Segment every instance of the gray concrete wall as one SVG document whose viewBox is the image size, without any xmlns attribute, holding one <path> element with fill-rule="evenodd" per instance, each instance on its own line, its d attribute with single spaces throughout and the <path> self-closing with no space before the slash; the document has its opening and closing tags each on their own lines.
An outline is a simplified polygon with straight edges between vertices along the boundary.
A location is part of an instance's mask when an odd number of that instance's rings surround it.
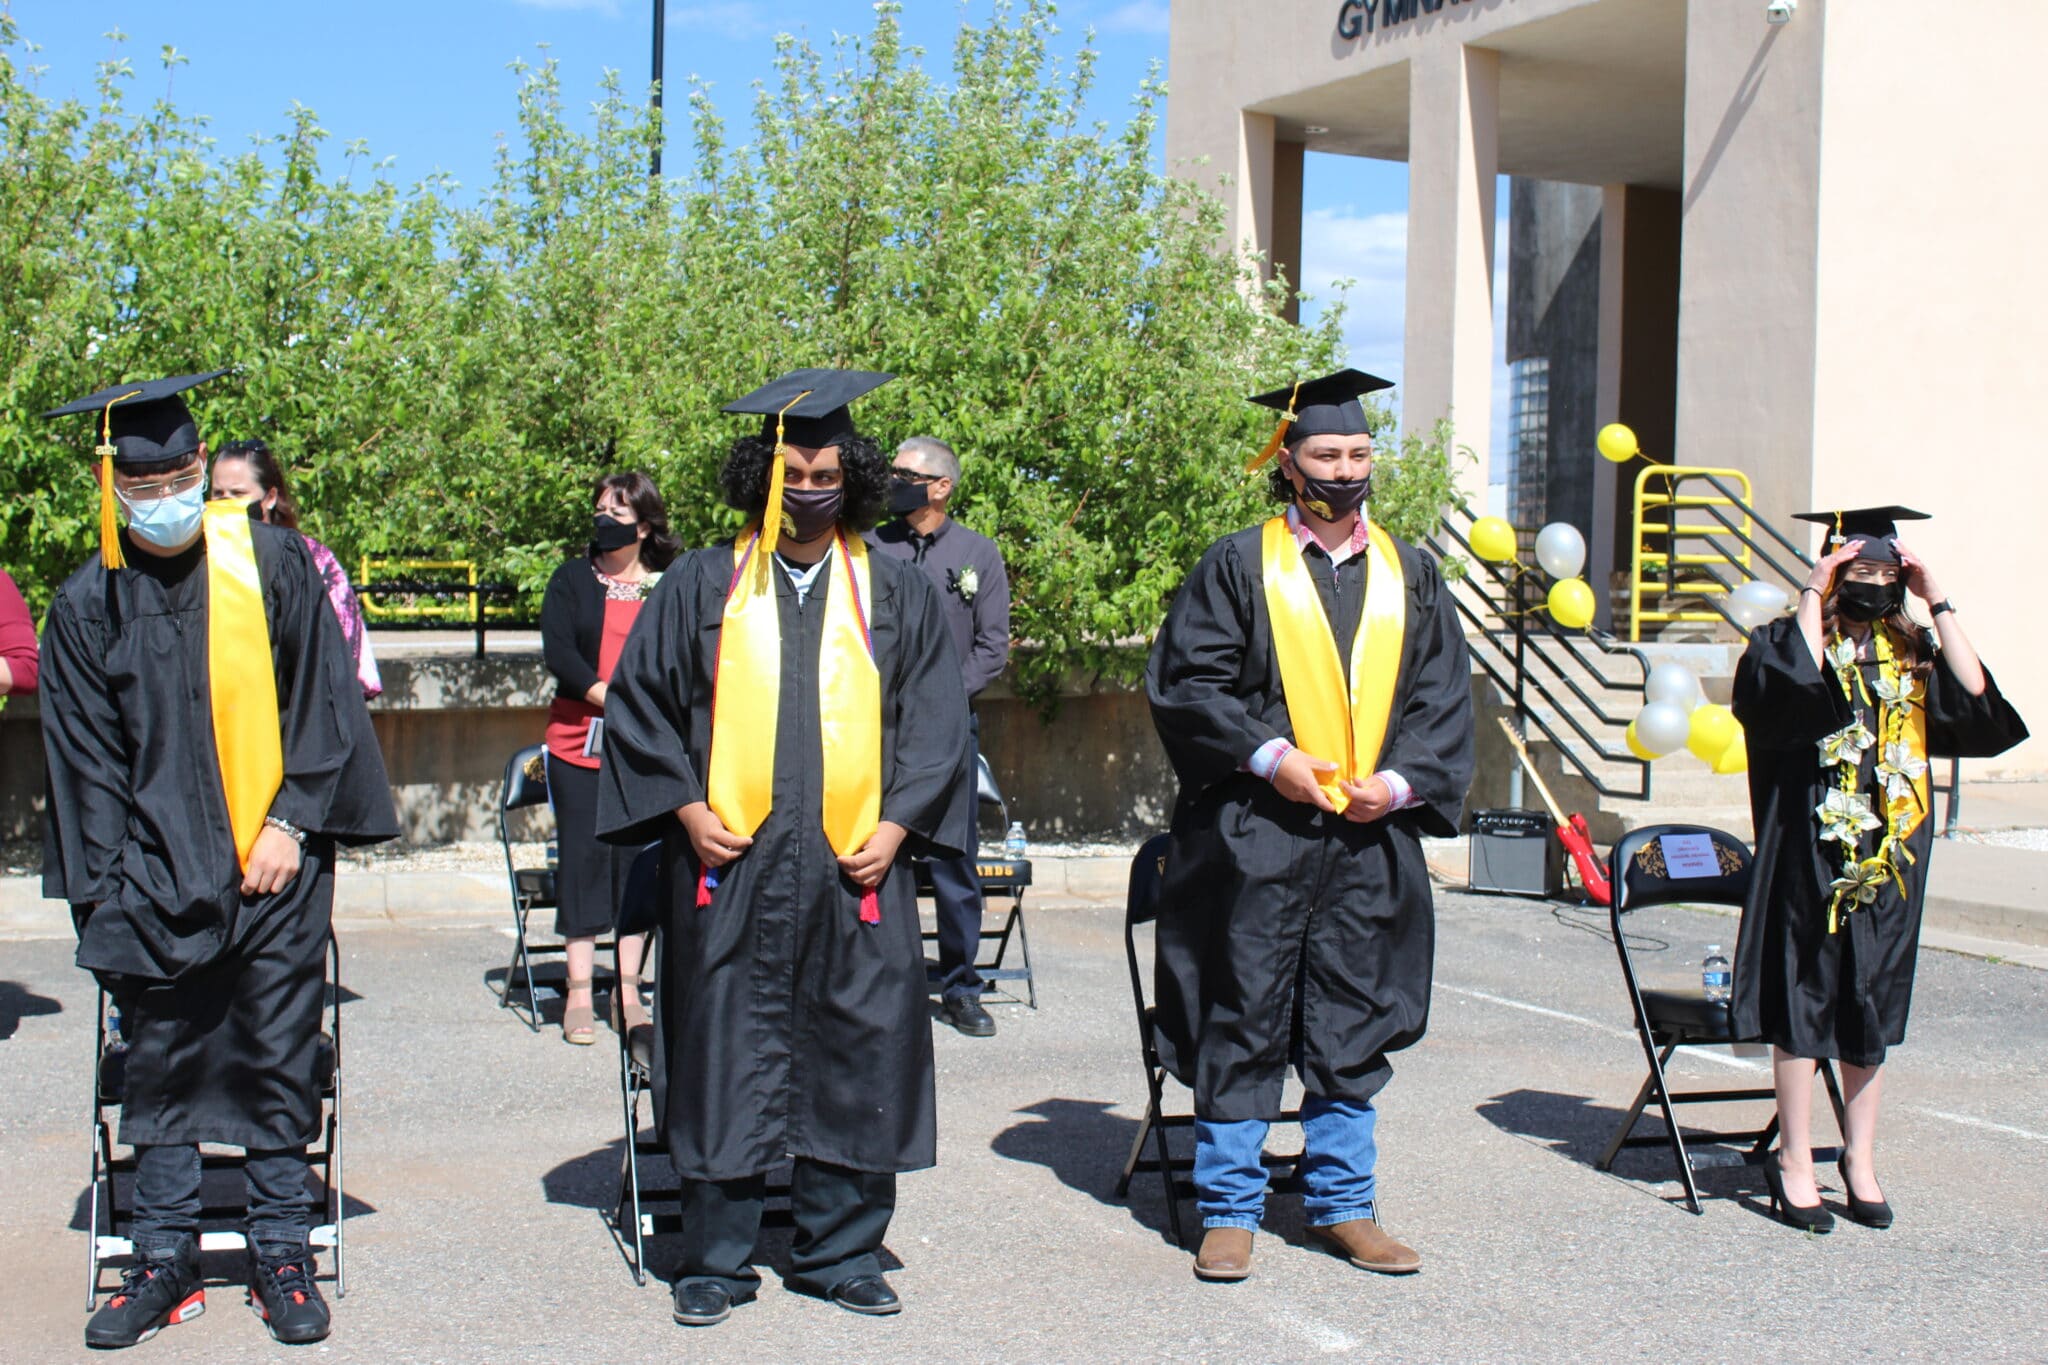
<svg viewBox="0 0 2048 1365">
<path fill-rule="evenodd" d="M 389 659 L 381 665 L 387 693 L 371 709 L 407 842 L 423 844 L 496 838 L 495 809 L 507 757 L 540 739 L 553 686 L 538 654 L 493 654 L 485 659 L 437 657 Z M 1142 692 L 1109 685 L 1072 687 L 1050 722 L 1007 693 L 980 702 L 983 744 L 1016 818 L 1035 841 L 1073 841 L 1094 836 L 1125 838 L 1163 828 L 1173 795 L 1173 778 L 1154 735 Z M 39 834 L 43 780 L 38 711 L 32 698 L 16 698 L 0 714 L 0 839 L 34 838 Z"/>
</svg>

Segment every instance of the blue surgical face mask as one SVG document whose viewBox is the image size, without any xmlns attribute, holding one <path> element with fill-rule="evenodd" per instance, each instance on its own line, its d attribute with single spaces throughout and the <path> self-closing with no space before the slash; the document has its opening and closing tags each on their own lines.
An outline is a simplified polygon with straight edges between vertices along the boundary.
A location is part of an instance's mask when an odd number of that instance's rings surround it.
<svg viewBox="0 0 2048 1365">
<path fill-rule="evenodd" d="M 126 511 L 128 530 L 139 539 L 163 549 L 176 549 L 191 541 L 200 528 L 206 501 L 207 481 L 202 479 L 194 488 L 163 498 L 138 502 L 120 499 Z"/>
</svg>

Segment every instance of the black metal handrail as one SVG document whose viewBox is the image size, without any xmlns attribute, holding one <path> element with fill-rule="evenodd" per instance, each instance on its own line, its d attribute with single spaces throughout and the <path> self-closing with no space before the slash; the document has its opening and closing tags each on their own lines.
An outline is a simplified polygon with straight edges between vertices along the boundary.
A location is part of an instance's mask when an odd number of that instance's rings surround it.
<svg viewBox="0 0 2048 1365">
<path fill-rule="evenodd" d="M 469 622 L 447 618 L 413 619 L 373 618 L 368 624 L 374 630 L 408 630 L 419 631 L 470 628 L 475 632 L 475 658 L 485 658 L 487 630 L 492 624 L 500 628 L 530 629 L 537 623 L 521 618 L 491 617 L 485 599 L 515 599 L 521 594 L 517 584 L 502 582 L 469 584 L 441 581 L 392 579 L 378 581 L 357 587 L 357 597 L 396 596 L 469 597 L 471 609 Z"/>
<path fill-rule="evenodd" d="M 1502 590 L 1500 596 L 1488 591 L 1483 578 L 1466 575 L 1475 594 L 1487 604 L 1483 613 L 1454 592 L 1453 599 L 1460 616 L 1499 654 L 1498 662 L 1476 647 L 1472 653 L 1484 673 L 1512 699 L 1518 726 L 1526 736 L 1531 725 L 1551 742 L 1562 760 L 1604 796 L 1647 800 L 1651 793 L 1651 766 L 1624 749 L 1613 749 L 1580 718 L 1582 709 L 1599 727 L 1624 730 L 1632 716 L 1614 714 L 1602 702 L 1600 693 L 1645 694 L 1650 661 L 1642 651 L 1595 627 L 1580 637 L 1567 633 L 1546 616 L 1534 616 L 1524 586 L 1531 571 L 1518 566 L 1504 567 L 1479 558 L 1453 515 L 1475 520 L 1468 507 L 1447 510 L 1426 545 L 1442 559 L 1449 551 L 1446 540 Z M 1608 676 L 1585 651 L 1580 639 L 1589 640 L 1603 656 L 1625 656 L 1636 662 L 1638 677 L 1621 681 Z M 1634 789 L 1611 785 L 1594 766 L 1597 762 L 1633 767 L 1641 776 Z M 1559 718 L 1576 743 L 1527 703 L 1531 692 Z M 1575 708 L 1534 668 L 1539 664 L 1579 705 Z M 1489 616 L 1513 626 L 1493 624 Z"/>
</svg>

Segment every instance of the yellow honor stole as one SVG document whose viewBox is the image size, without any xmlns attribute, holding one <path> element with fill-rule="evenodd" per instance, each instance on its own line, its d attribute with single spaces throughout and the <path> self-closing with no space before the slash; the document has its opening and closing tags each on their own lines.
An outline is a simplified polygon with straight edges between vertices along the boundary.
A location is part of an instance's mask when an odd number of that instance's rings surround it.
<svg viewBox="0 0 2048 1365">
<path fill-rule="evenodd" d="M 734 573 L 724 609 L 713 686 L 712 732 L 706 788 L 708 804 L 728 830 L 751 837 L 771 812 L 782 654 L 771 548 L 759 528 L 749 528 L 734 544 Z M 822 825 L 834 853 L 845 857 L 864 847 L 878 828 L 881 799 L 882 728 L 880 683 L 865 606 L 869 598 L 869 557 L 864 541 L 835 532 L 834 570 L 842 577 L 827 595 L 819 669 L 819 711 L 823 769 Z M 876 891 L 870 887 L 862 896 L 860 916 L 867 924 L 880 921 Z M 698 904 L 707 906 L 715 875 L 700 876 Z"/>
<path fill-rule="evenodd" d="M 281 731 L 272 649 L 247 504 L 237 501 L 215 501 L 206 506 L 202 522 L 207 554 L 209 694 L 216 752 L 238 857 L 244 871 L 283 778 Z"/>
<path fill-rule="evenodd" d="M 1368 522 L 1367 574 L 1363 610 L 1351 651 L 1348 686 L 1328 619 L 1287 517 L 1278 515 L 1264 524 L 1262 538 L 1264 596 L 1296 747 L 1339 766 L 1320 783 L 1340 812 L 1350 803 L 1339 780 L 1361 782 L 1375 771 L 1388 731 L 1405 636 L 1405 585 L 1399 557 L 1391 538 L 1378 525 Z"/>
</svg>

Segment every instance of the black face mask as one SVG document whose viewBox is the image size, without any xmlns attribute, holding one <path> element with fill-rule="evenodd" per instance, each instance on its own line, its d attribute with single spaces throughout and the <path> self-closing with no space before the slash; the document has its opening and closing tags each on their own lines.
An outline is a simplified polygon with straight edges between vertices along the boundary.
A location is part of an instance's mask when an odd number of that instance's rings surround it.
<svg viewBox="0 0 2048 1365">
<path fill-rule="evenodd" d="M 825 533 L 838 521 L 844 502 L 844 487 L 823 488 L 785 489 L 783 496 L 783 532 L 799 542 L 808 542 Z"/>
<path fill-rule="evenodd" d="M 901 478 L 892 478 L 888 499 L 888 509 L 893 515 L 904 516 L 929 505 L 930 491 L 928 484 Z"/>
<path fill-rule="evenodd" d="M 1903 590 L 1900 584 L 1885 584 L 1853 580 L 1844 582 L 1839 586 L 1836 597 L 1836 607 L 1840 615 L 1853 622 L 1867 624 L 1900 610 L 1903 605 Z"/>
<path fill-rule="evenodd" d="M 1364 504 L 1370 496 L 1371 479 L 1348 481 L 1322 480 L 1303 473 L 1303 485 L 1297 497 L 1303 506 L 1326 521 L 1340 521 Z"/>
<path fill-rule="evenodd" d="M 609 515 L 599 514 L 594 517 L 592 545 L 601 552 L 615 551 L 633 543 L 638 539 L 638 524 L 620 522 Z"/>
</svg>

